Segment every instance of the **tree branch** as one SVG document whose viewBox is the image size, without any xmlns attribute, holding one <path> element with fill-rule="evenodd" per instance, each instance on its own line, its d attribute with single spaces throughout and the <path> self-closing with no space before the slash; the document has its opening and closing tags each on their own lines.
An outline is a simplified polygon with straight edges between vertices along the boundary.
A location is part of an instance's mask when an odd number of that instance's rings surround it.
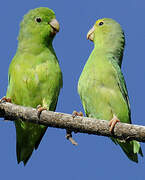
<svg viewBox="0 0 145 180">
<path fill-rule="evenodd" d="M 113 137 L 123 140 L 136 140 L 141 142 L 145 142 L 145 126 L 141 126 L 128 124 L 124 123 L 117 123 L 114 129 L 113 134 L 109 131 L 109 122 L 105 120 L 101 120 L 85 117 L 78 116 L 74 117 L 72 115 L 68 114 L 49 111 L 43 111 L 40 116 L 40 118 L 38 118 L 36 109 L 28 107 L 25 107 L 9 103 L 0 103 L 0 117 L 4 117 L 6 120 L 10 120 L 12 121 L 17 120 L 21 118 L 23 121 L 40 124 L 47 126 L 56 128 L 67 129 L 67 130 L 81 133 L 85 133 L 104 136 Z"/>
</svg>

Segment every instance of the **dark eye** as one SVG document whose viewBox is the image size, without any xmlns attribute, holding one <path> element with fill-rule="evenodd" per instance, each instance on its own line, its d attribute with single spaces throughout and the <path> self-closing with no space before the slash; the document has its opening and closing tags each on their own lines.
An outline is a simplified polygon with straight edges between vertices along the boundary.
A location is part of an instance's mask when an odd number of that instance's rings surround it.
<svg viewBox="0 0 145 180">
<path fill-rule="evenodd" d="M 34 20 L 39 23 L 42 21 L 40 17 L 38 17 Z"/>
<path fill-rule="evenodd" d="M 100 26 L 104 24 L 104 22 L 100 22 L 99 25 Z"/>
</svg>

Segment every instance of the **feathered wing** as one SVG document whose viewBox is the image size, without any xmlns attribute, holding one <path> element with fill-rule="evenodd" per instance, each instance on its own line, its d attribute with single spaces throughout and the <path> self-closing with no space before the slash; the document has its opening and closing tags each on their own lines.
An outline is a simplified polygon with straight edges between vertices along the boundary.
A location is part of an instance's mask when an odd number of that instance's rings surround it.
<svg viewBox="0 0 145 180">
<path fill-rule="evenodd" d="M 135 141 L 135 140 L 126 142 L 124 141 L 119 140 L 114 138 L 111 138 L 112 140 L 115 144 L 119 144 L 122 149 L 129 159 L 133 161 L 138 162 L 138 155 L 139 153 L 142 157 L 143 155 L 139 142 Z M 125 81 L 124 78 L 124 77 L 119 66 L 114 58 L 111 58 L 110 60 L 113 66 L 115 71 L 116 71 L 117 77 L 116 75 L 117 79 L 118 85 L 122 94 L 123 97 L 126 102 L 128 109 L 129 118 L 129 122 L 127 123 L 131 123 L 131 119 L 130 106 L 128 96 L 128 94 Z"/>
</svg>

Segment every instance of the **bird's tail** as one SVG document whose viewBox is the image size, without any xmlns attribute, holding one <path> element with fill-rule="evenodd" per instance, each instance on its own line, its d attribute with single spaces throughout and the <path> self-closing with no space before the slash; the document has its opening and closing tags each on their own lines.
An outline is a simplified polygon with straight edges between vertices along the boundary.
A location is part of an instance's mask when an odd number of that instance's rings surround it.
<svg viewBox="0 0 145 180">
<path fill-rule="evenodd" d="M 117 145 L 118 143 L 122 149 L 129 159 L 137 163 L 138 163 L 138 154 L 140 154 L 143 158 L 143 154 L 141 148 L 140 143 L 134 140 L 130 141 L 124 141 L 124 142 L 120 140 L 112 138 L 111 137 L 112 141 Z"/>
<path fill-rule="evenodd" d="M 31 156 L 34 149 L 37 149 L 42 138 L 46 130 L 48 128 L 41 125 L 34 124 L 23 122 L 20 120 L 16 120 L 15 123 L 16 129 L 17 143 L 16 141 L 17 160 L 19 164 L 22 160 L 25 166 L 27 162 Z"/>
</svg>

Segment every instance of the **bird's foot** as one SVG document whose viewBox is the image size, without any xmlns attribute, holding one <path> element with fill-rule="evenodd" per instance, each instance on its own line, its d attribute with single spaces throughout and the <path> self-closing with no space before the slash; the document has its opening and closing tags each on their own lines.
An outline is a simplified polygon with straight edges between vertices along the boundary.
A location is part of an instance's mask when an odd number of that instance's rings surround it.
<svg viewBox="0 0 145 180">
<path fill-rule="evenodd" d="M 74 110 L 72 114 L 73 119 L 74 118 L 78 116 L 79 116 L 83 117 L 83 113 L 81 112 L 82 111 L 78 112 Z M 74 131 L 74 133 L 77 133 L 77 131 Z"/>
<path fill-rule="evenodd" d="M 66 139 L 70 141 L 73 145 L 77 146 L 78 144 L 72 137 L 72 132 L 68 130 L 66 132 Z"/>
<path fill-rule="evenodd" d="M 112 132 L 117 122 L 121 122 L 120 121 L 114 114 L 113 117 L 109 122 L 110 130 L 109 128 L 110 132 Z"/>
<path fill-rule="evenodd" d="M 40 116 L 42 112 L 43 111 L 48 109 L 44 107 L 43 107 L 40 105 L 38 105 L 36 109 L 37 109 L 37 115 L 39 119 L 40 117 Z"/>
<path fill-rule="evenodd" d="M 0 99 L 0 103 L 6 103 L 4 102 L 12 103 L 11 100 L 11 98 L 6 98 L 4 95 L 4 97 Z M 7 121 L 9 120 L 6 120 L 4 117 L 4 121 Z"/>
<path fill-rule="evenodd" d="M 70 141 L 73 145 L 77 146 L 78 144 L 72 137 L 72 131 L 68 130 L 66 132 L 66 139 Z M 77 116 L 83 116 L 83 113 L 81 112 L 73 111 L 72 116 L 74 118 Z M 73 131 L 76 133 L 78 132 Z"/>
<path fill-rule="evenodd" d="M 11 103 L 11 98 L 8 98 L 4 96 L 1 100 L 0 98 L 0 103 L 7 102 Z"/>
<path fill-rule="evenodd" d="M 73 111 L 72 115 L 74 119 L 76 116 L 83 116 L 83 113 L 80 111 L 81 112 Z"/>
</svg>

